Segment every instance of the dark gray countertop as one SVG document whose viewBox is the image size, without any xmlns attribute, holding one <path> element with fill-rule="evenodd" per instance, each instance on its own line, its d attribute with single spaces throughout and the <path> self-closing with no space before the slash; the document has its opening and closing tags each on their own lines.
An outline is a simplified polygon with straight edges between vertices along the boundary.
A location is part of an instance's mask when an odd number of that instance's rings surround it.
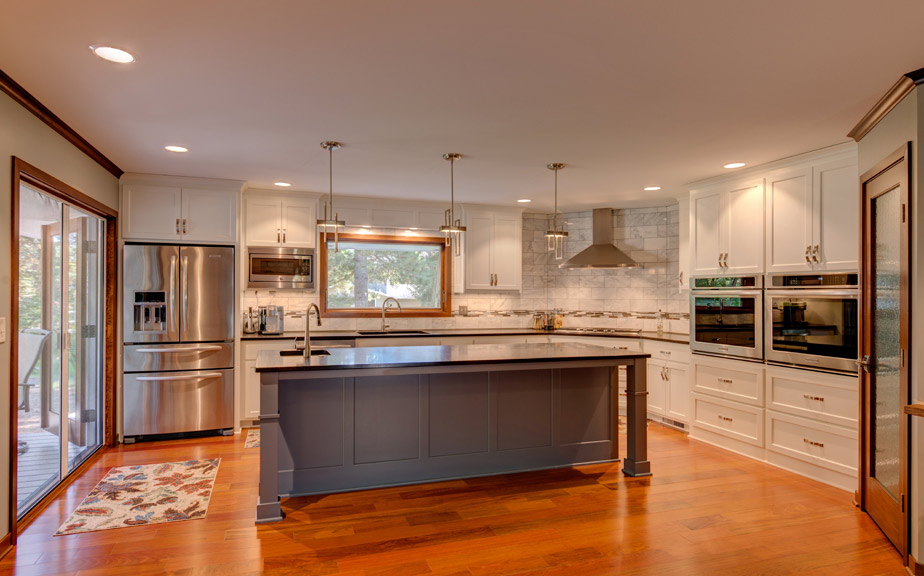
<svg viewBox="0 0 924 576">
<path fill-rule="evenodd" d="M 650 358 L 650 354 L 616 349 L 581 343 L 539 343 L 535 344 L 498 344 L 474 345 L 349 348 L 329 349 L 330 355 L 314 356 L 307 361 L 301 356 L 280 356 L 277 351 L 260 351 L 256 360 L 256 372 L 316 371 L 397 368 L 483 364 L 527 363 L 567 361 Z"/>
<path fill-rule="evenodd" d="M 625 333 L 611 333 L 585 332 L 564 328 L 553 331 L 549 331 L 526 328 L 490 328 L 486 329 L 425 329 L 426 334 L 392 334 L 362 335 L 355 331 L 334 331 L 312 330 L 312 339 L 325 340 L 398 337 L 403 338 L 420 338 L 446 336 L 480 336 L 525 335 L 556 335 L 579 336 L 606 338 L 636 338 L 682 344 L 689 344 L 689 334 L 667 333 L 659 334 L 653 331 L 649 331 Z M 302 339 L 303 333 L 298 331 L 275 335 L 246 334 L 242 336 L 242 341 L 285 340 Z"/>
</svg>

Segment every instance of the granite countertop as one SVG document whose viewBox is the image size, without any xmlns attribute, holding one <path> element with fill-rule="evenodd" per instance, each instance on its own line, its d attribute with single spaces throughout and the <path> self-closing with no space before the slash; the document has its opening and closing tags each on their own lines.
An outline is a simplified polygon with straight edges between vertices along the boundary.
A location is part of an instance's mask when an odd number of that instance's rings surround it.
<svg viewBox="0 0 924 576">
<path fill-rule="evenodd" d="M 326 340 L 372 338 L 387 338 L 398 337 L 403 338 L 451 336 L 480 336 L 527 335 L 557 335 L 597 337 L 602 338 L 624 338 L 643 339 L 683 344 L 689 344 L 689 335 L 665 332 L 660 335 L 654 331 L 606 333 L 581 331 L 574 329 L 562 328 L 554 331 L 540 330 L 528 328 L 474 328 L 466 329 L 425 329 L 423 334 L 404 334 L 400 333 L 384 334 L 360 334 L 356 331 L 335 331 L 311 330 L 311 339 Z M 276 335 L 244 334 L 242 340 L 247 341 L 303 339 L 303 331 L 294 331 Z"/>
<path fill-rule="evenodd" d="M 348 348 L 332 348 L 329 355 L 312 356 L 308 361 L 302 356 L 282 356 L 276 351 L 262 351 L 257 354 L 256 372 L 274 372 L 348 370 L 484 364 L 525 363 L 566 361 L 649 358 L 651 354 L 607 348 L 581 343 L 539 343 L 535 344 L 497 344 L 475 345 Z"/>
</svg>

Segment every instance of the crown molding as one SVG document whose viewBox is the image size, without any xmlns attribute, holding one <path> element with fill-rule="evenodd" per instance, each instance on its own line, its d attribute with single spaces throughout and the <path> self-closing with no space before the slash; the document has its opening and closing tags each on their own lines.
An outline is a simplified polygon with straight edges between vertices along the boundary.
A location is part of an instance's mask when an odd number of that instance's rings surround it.
<svg viewBox="0 0 924 576">
<path fill-rule="evenodd" d="M 38 118 L 73 145 L 117 178 L 121 177 L 123 171 L 102 153 L 74 130 L 31 94 L 0 69 L 0 90 L 8 95 L 15 101 Z"/>
<path fill-rule="evenodd" d="M 862 118 L 847 135 L 849 137 L 858 142 L 874 127 L 906 96 L 918 85 L 924 82 L 924 67 L 903 75 Z"/>
</svg>

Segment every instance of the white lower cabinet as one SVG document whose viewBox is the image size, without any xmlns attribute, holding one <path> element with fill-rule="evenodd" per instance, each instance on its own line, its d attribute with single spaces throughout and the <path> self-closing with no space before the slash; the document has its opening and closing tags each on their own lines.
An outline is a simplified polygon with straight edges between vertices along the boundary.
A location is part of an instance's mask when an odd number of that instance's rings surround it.
<svg viewBox="0 0 924 576">
<path fill-rule="evenodd" d="M 686 430 L 690 421 L 690 395 L 689 364 L 690 354 L 689 345 L 651 340 L 643 340 L 641 349 L 651 354 L 648 364 L 647 375 L 648 393 L 648 417 L 664 424 Z"/>
<path fill-rule="evenodd" d="M 850 491 L 857 489 L 858 473 L 858 377 L 695 355 L 692 364 L 693 380 L 691 437 L 755 458 L 807 477 Z"/>
<path fill-rule="evenodd" d="M 292 347 L 292 340 L 259 341 L 241 341 L 244 371 L 241 380 L 242 384 L 241 389 L 239 421 L 251 421 L 258 420 L 260 415 L 260 375 L 255 371 L 256 358 L 259 351 L 266 350 L 277 351 Z"/>
</svg>

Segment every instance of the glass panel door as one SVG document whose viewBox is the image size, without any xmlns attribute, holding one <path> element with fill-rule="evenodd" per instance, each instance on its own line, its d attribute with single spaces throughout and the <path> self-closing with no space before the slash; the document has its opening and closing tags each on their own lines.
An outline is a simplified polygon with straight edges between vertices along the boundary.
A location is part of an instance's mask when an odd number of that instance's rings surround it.
<svg viewBox="0 0 924 576">
<path fill-rule="evenodd" d="M 27 185 L 21 185 L 19 207 L 19 267 L 18 368 L 19 388 L 17 482 L 17 512 L 20 517 L 101 445 L 102 438 L 103 358 L 102 332 L 105 291 L 104 268 L 100 247 L 105 245 L 105 221 Z"/>
</svg>

